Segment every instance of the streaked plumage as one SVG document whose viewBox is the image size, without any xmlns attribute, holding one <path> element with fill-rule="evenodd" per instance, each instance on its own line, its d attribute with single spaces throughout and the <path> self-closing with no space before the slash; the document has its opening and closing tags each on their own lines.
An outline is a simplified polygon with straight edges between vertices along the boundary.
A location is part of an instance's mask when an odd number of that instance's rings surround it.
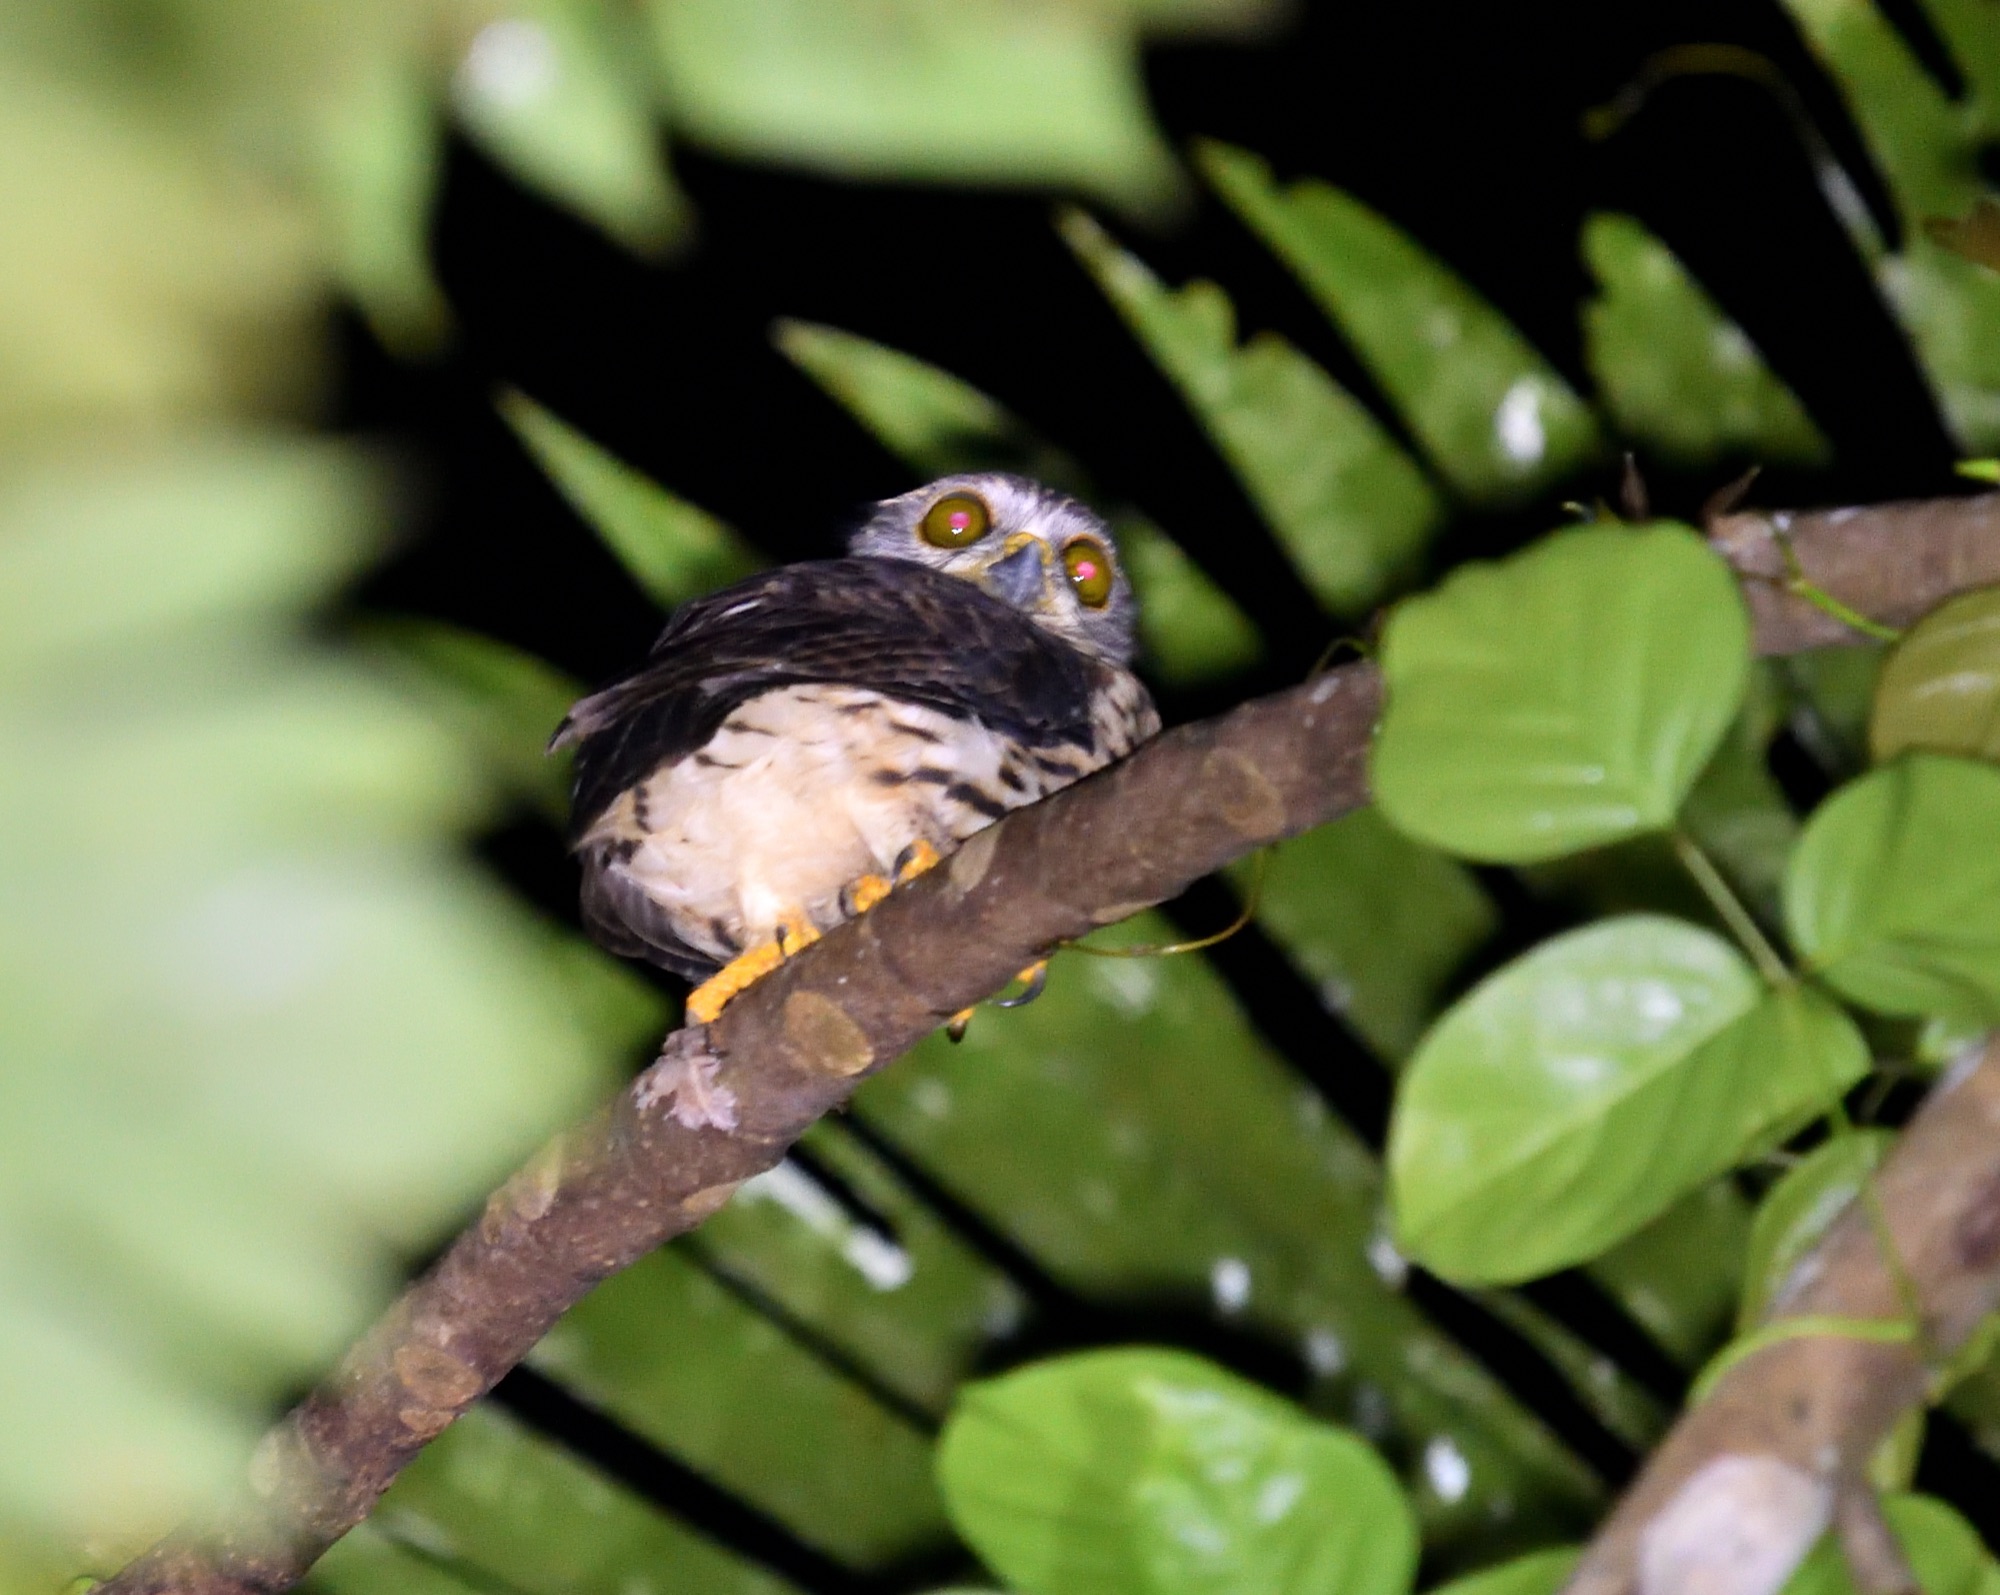
<svg viewBox="0 0 2000 1595">
<path fill-rule="evenodd" d="M 792 918 L 824 931 L 849 916 L 857 880 L 891 876 L 919 842 L 944 853 L 993 820 L 1123 755 L 1159 726 L 1148 694 L 1129 669 L 1132 601 L 1103 523 L 1082 506 L 1022 479 L 991 474 L 950 478 L 885 503 L 855 537 L 848 558 L 785 566 L 680 608 L 637 674 L 576 704 L 555 739 L 577 747 L 573 839 L 583 866 L 583 912 L 590 930 L 608 946 L 695 979 L 775 937 Z M 928 511 L 974 494 L 992 528 L 967 547 L 932 548 L 918 531 Z M 1099 595 L 1106 561 L 1113 581 L 1097 606 L 1078 602 L 1076 590 Z"/>
</svg>

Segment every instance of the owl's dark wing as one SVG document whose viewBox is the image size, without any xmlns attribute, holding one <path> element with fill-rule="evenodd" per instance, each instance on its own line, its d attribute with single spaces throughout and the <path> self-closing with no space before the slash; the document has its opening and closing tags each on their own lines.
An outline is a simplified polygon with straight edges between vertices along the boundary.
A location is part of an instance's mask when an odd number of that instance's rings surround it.
<svg viewBox="0 0 2000 1595">
<path fill-rule="evenodd" d="M 550 745 L 577 747 L 572 825 L 579 834 L 622 792 L 666 762 L 689 756 L 708 742 L 734 708 L 772 688 L 813 682 L 859 686 L 981 721 L 1030 747 L 1090 744 L 1092 695 L 1105 668 L 974 585 L 911 562 L 879 558 L 850 558 L 785 566 L 685 605 L 675 613 L 641 671 L 575 704 Z"/>
</svg>

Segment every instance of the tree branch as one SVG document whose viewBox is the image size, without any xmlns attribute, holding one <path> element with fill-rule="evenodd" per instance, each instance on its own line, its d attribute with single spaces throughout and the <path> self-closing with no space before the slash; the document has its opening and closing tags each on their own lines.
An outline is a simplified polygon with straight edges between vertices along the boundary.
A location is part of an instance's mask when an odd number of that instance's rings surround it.
<svg viewBox="0 0 2000 1595">
<path fill-rule="evenodd" d="M 1772 1595 L 1829 1525 L 1836 1524 L 1862 1587 L 1871 1594 L 1914 1587 L 1892 1537 L 1866 1506 L 1868 1461 L 1902 1415 L 1924 1397 L 1927 1381 L 1926 1351 L 1938 1357 L 1957 1349 L 2000 1303 L 2000 1039 L 1953 1070 L 1928 1098 L 1875 1177 L 1888 1236 L 1922 1311 L 1922 1334 L 1896 1341 L 1828 1330 L 1778 1340 L 1729 1369 L 1704 1401 L 1683 1415 L 1605 1524 L 1565 1591 L 1576 1595 Z M 1907 1322 L 1897 1280 L 1870 1218 L 1857 1202 L 1794 1270 L 1765 1322 L 1831 1317 L 1893 1326 Z"/>
<path fill-rule="evenodd" d="M 481 1216 L 256 1450 L 246 1496 L 221 1530 L 181 1532 L 146 1552 L 101 1591 L 247 1595 L 284 1589 L 368 1511 L 404 1465 L 506 1373 L 590 1287 L 716 1211 L 743 1180 L 772 1166 L 805 1129 L 951 1014 L 1002 989 L 1020 968 L 1056 945 L 1164 900 L 1253 848 L 1326 822 L 1367 802 L 1365 759 L 1382 692 L 1373 666 L 1360 663 L 1155 739 L 1121 764 L 976 834 L 943 864 L 762 980 L 711 1025 L 672 1033 L 655 1063 L 593 1119 L 557 1138 L 489 1199 Z M 1962 587 L 2000 579 L 2000 496 L 1789 517 L 1789 536 L 1808 575 L 1863 614 L 1906 620 Z M 1744 578 L 1765 653 L 1858 639 L 1803 601 L 1772 588 L 1787 572 L 1775 543 L 1780 516 L 1727 515 L 1716 524 L 1717 543 Z"/>
</svg>

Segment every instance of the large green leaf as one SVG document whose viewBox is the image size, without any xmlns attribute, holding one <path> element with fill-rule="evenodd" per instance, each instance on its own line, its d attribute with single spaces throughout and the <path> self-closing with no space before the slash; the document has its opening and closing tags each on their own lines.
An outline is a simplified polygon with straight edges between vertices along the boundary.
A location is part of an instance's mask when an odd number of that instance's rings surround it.
<svg viewBox="0 0 2000 1595">
<path fill-rule="evenodd" d="M 1913 753 L 1842 788 L 1812 815 L 1785 880 L 1785 912 L 1794 940 L 1819 975 L 1849 999 L 1880 1012 L 1916 1016 L 1938 1014 L 1992 1022 L 2000 1016 L 2000 768 L 1937 755 Z"/>
<path fill-rule="evenodd" d="M 937 1471 L 955 1523 L 985 1561 L 1025 1595 L 1405 1595 L 1416 1570 L 1415 1522 L 1392 1473 L 1363 1441 L 1188 1353 L 1124 1348 L 1061 1358 L 965 1388 L 941 1441 Z"/>
<path fill-rule="evenodd" d="M 1596 423 L 1587 405 L 1497 310 L 1401 230 L 1344 192 L 1312 179 L 1280 187 L 1263 161 L 1244 151 L 1210 143 L 1200 149 L 1201 168 L 1223 198 L 1284 259 L 1347 337 L 1422 442 L 1434 469 L 1466 497 L 1481 503 L 1510 503 L 1537 493 L 1588 463 L 1603 447 Z"/>
<path fill-rule="evenodd" d="M 681 220 L 681 204 L 665 176 L 651 76 L 642 64 L 646 41 L 642 27 L 627 9 L 601 0 L 515 0 L 472 37 L 453 76 L 452 93 L 459 118 L 470 135 L 524 181 L 602 225 L 615 236 L 639 249 L 656 250 L 671 240 Z"/>
<path fill-rule="evenodd" d="M 1866 1068 L 1865 1046 L 1838 1010 L 1800 987 L 1759 995 L 1755 978 L 1736 951 L 1705 930 L 1656 916 L 1626 916 L 1558 937 L 1489 978 L 1443 1017 L 1411 1061 L 1401 1084 L 1388 1144 L 1391 1195 L 1399 1241 L 1411 1255 L 1450 1279 L 1502 1283 L 1533 1277 L 1594 1256 L 1836 1095 Z"/>
<path fill-rule="evenodd" d="M 1580 1529 L 1595 1497 L 1573 1462 L 1395 1288 L 1400 1263 L 1380 1232 L 1378 1172 L 1366 1149 L 1267 1047 L 1211 969 L 1198 957 L 1118 961 L 1059 954 L 1045 996 L 1026 1009 L 978 1014 L 962 1046 L 934 1039 L 861 1089 L 858 1112 L 893 1138 L 1064 1283 L 1101 1301 L 1169 1302 L 1216 1314 L 1295 1349 L 1313 1375 L 1313 1410 L 1355 1423 L 1409 1460 L 1406 1478 L 1433 1553 L 1449 1556 L 1488 1542 L 1495 1523 L 1540 1539 Z M 1128 932 L 1142 943 L 1171 940 L 1173 926 L 1146 914 Z M 1022 1157 L 1017 1130 L 1027 1116 L 1036 1124 L 1036 1156 Z"/>
<path fill-rule="evenodd" d="M 1891 651 L 1878 682 L 1869 729 L 1870 749 L 1880 763 L 1913 748 L 2000 763 L 2000 589 L 1987 589 L 1954 598 L 1923 619 Z"/>
<path fill-rule="evenodd" d="M 1529 1553 L 1497 1566 L 1456 1579 L 1433 1590 L 1429 1595 L 1556 1595 L 1578 1560 L 1581 1553 L 1569 1547 Z"/>
<path fill-rule="evenodd" d="M 883 444 L 925 476 L 998 469 L 1026 475 L 1086 499 L 1093 497 L 1082 469 L 989 396 L 936 366 L 850 333 L 805 322 L 780 321 L 774 335 L 781 350 L 874 433 Z M 1142 516 L 1111 509 L 1124 565 L 1138 598 L 1143 667 L 1176 684 L 1214 679 L 1254 662 L 1263 647 L 1254 625 L 1166 534 Z"/>
<path fill-rule="evenodd" d="M 1741 454 L 1766 462 L 1824 464 L 1830 449 L 1792 392 L 1772 373 L 1742 329 L 1726 317 L 1661 241 L 1631 216 L 1597 212 L 1584 221 L 1582 251 L 1599 285 L 1599 295 L 1583 305 L 1586 359 L 1606 410 L 1625 436 L 1675 464 L 1698 465 Z"/>
<path fill-rule="evenodd" d="M 1389 817 L 1409 834 L 1467 857 L 1528 863 L 1673 824 L 1679 806 L 1736 713 L 1747 682 L 1748 628 L 1740 596 L 1726 568 L 1689 529 L 1663 524 L 1635 529 L 1588 527 L 1561 532 L 1504 562 L 1463 567 L 1434 592 L 1398 606 L 1385 629 L 1381 659 L 1390 699 L 1370 763 L 1374 792 Z"/>
<path fill-rule="evenodd" d="M 1822 1238 L 1859 1192 L 1867 1176 L 1880 1162 L 1895 1138 L 1891 1132 L 1870 1129 L 1834 1136 L 1788 1171 L 1760 1201 L 1751 1231 L 1743 1294 L 1737 1317 L 1739 1332 L 1746 1332 L 1758 1323 L 1799 1260 Z"/>
<path fill-rule="evenodd" d="M 1887 1497 L 1883 1504 L 1887 1520 L 1910 1563 L 1923 1595 L 1976 1595 L 1990 1584 L 1993 1563 L 1977 1533 L 1953 1508 L 1934 1498 L 1918 1494 Z M 1781 1595 L 1856 1595 L 1856 1588 L 1839 1545 L 1829 1535 L 1813 1551 L 1782 1589 Z"/>
<path fill-rule="evenodd" d="M 1437 1011 L 1444 989 L 1465 960 L 1497 927 L 1497 915 L 1486 895 L 1463 866 L 1395 831 L 1372 807 L 1279 845 L 1264 864 L 1248 860 L 1231 870 L 1239 892 L 1254 894 L 1257 921 L 1319 992 L 1323 1004 L 1347 1018 L 1387 1059 L 1406 1057 Z"/>
<path fill-rule="evenodd" d="M 499 396 L 498 408 L 566 500 L 599 535 L 643 589 L 664 609 L 737 580 L 758 568 L 759 559 L 730 528 L 705 511 L 667 491 L 584 436 L 525 395 L 510 390 Z"/>
<path fill-rule="evenodd" d="M 1203 281 L 1172 291 L 1084 215 L 1070 211 L 1061 221 L 1064 235 L 1225 455 L 1311 590 L 1331 612 L 1359 612 L 1408 575 L 1443 513 L 1439 498 L 1419 470 L 1361 406 L 1314 363 L 1276 335 L 1265 333 L 1238 347 L 1232 306 L 1220 287 Z"/>
</svg>

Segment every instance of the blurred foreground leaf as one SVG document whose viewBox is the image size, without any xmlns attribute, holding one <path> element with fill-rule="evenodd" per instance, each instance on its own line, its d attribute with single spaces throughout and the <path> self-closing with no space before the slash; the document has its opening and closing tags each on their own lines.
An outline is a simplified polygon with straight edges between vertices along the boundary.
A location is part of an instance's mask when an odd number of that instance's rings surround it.
<svg viewBox="0 0 2000 1595">
<path fill-rule="evenodd" d="M 487 807 L 483 785 L 449 735 L 362 670 L 301 636 L 299 610 L 346 577 L 373 545 L 379 494 L 350 454 L 273 439 L 184 438 L 171 447 L 94 448 L 0 461 L 0 1057 L 0 1433 L 0 1512 L 59 1534 L 145 1535 L 213 1484 L 278 1396 L 319 1371 L 386 1296 L 403 1264 L 552 1126 L 577 1112 L 659 1011 L 629 977 L 536 926 L 454 855 L 452 838 Z"/>
<path fill-rule="evenodd" d="M 1143 211 L 1171 203 L 1182 184 L 1177 167 L 1146 107 L 1138 64 L 1138 15 L 1128 6 L 1067 0 L 1024 6 L 1004 0 L 649 0 L 669 102 L 688 136 L 734 155 L 796 163 L 852 177 L 1017 182 L 1083 190 Z"/>
<path fill-rule="evenodd" d="M 452 94 L 460 119 L 475 139 L 529 184 L 602 225 L 612 236 L 641 251 L 657 251 L 673 237 L 681 220 L 681 203 L 665 173 L 653 90 L 643 64 L 644 30 L 628 9 L 599 0 L 517 0 L 508 13 L 488 22 L 471 38 L 452 80 Z"/>
</svg>

